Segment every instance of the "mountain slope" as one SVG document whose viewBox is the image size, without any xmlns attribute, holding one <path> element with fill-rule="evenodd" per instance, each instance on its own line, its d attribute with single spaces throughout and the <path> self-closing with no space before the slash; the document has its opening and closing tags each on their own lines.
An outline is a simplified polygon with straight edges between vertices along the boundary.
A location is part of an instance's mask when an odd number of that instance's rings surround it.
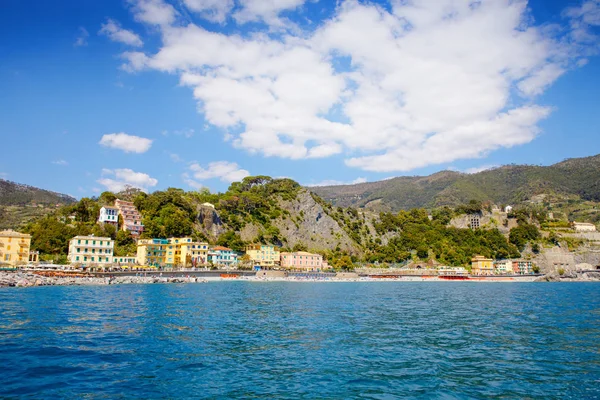
<svg viewBox="0 0 600 400">
<path fill-rule="evenodd" d="M 34 218 L 48 214 L 58 206 L 74 203 L 77 200 L 70 196 L 34 187 L 0 179 L 0 229 L 16 229 Z"/>
<path fill-rule="evenodd" d="M 552 193 L 564 195 L 577 195 L 586 200 L 600 201 L 600 155 L 567 160 L 551 166 L 508 165 L 474 174 L 466 174 L 450 171 L 445 171 L 424 177 L 402 177 L 376 182 L 339 186 L 311 187 L 311 191 L 335 205 L 371 208 L 375 210 L 396 211 L 418 207 L 428 208 L 446 205 L 453 206 L 465 203 L 473 199 L 481 201 L 490 200 L 497 203 L 517 203 L 530 199 L 537 194 Z"/>
</svg>

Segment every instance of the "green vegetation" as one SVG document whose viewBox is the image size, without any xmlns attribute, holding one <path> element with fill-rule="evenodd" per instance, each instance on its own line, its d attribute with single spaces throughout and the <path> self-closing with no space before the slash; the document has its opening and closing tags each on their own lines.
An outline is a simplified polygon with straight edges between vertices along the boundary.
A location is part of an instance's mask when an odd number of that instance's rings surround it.
<svg viewBox="0 0 600 400">
<path fill-rule="evenodd" d="M 570 160 L 548 167 L 510 165 L 474 174 L 463 174 L 451 171 L 440 172 L 426 177 L 400 177 L 383 181 L 341 186 L 319 187 L 310 188 L 313 192 L 336 205 L 346 207 L 350 206 L 361 207 L 376 200 L 381 211 L 396 211 L 417 208 L 434 208 L 446 205 L 455 206 L 466 203 L 472 199 L 479 201 L 491 201 L 497 204 L 517 204 L 530 199 L 536 195 L 544 193 L 556 193 L 562 195 L 573 195 L 584 200 L 600 202 L 600 155 L 597 156 Z"/>
</svg>

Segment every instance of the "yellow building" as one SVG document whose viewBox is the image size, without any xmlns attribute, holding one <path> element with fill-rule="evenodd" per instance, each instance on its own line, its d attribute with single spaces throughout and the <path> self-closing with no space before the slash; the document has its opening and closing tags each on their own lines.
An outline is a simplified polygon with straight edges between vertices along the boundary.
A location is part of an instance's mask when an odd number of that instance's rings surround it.
<svg viewBox="0 0 600 400">
<path fill-rule="evenodd" d="M 279 248 L 273 245 L 264 245 L 257 244 L 253 245 L 246 246 L 246 253 L 250 258 L 254 265 L 259 265 L 262 267 L 272 267 L 280 265 L 280 253 Z"/>
<path fill-rule="evenodd" d="M 38 253 L 30 251 L 31 243 L 31 235 L 21 233 L 11 230 L 5 230 L 0 232 L 0 264 L 9 264 L 13 266 L 20 264 L 25 264 L 29 262 L 38 262 Z"/>
<path fill-rule="evenodd" d="M 208 251 L 209 247 L 208 243 L 202 242 L 195 242 L 191 237 L 185 237 L 183 238 L 169 238 L 166 253 L 166 264 L 172 266 L 181 266 L 190 267 L 202 265 L 207 263 Z"/>
<path fill-rule="evenodd" d="M 471 261 L 472 263 L 472 268 L 471 273 L 474 275 L 494 275 L 494 269 L 493 260 L 482 256 L 478 255 L 473 257 Z"/>
<path fill-rule="evenodd" d="M 146 266 L 164 266 L 166 263 L 166 254 L 169 243 L 168 239 L 141 239 L 137 241 L 137 263 Z"/>
</svg>

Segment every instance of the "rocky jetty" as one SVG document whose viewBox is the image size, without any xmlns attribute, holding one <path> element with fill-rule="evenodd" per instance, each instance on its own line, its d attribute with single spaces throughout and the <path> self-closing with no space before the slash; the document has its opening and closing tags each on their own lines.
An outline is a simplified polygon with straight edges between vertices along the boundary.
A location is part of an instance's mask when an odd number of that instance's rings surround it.
<svg viewBox="0 0 600 400">
<path fill-rule="evenodd" d="M 48 277 L 28 272 L 0 272 L 0 287 L 21 287 L 44 286 L 63 285 L 67 286 L 76 285 L 101 285 L 124 284 L 139 284 L 162 283 L 188 283 L 207 282 L 204 279 L 195 277 L 177 277 L 137 276 L 99 277 Z"/>
<path fill-rule="evenodd" d="M 558 272 L 552 272 L 545 275 L 537 279 L 536 278 L 536 282 L 600 282 L 600 271 L 597 272 L 593 271 L 581 272 L 569 270 L 560 275 Z"/>
</svg>

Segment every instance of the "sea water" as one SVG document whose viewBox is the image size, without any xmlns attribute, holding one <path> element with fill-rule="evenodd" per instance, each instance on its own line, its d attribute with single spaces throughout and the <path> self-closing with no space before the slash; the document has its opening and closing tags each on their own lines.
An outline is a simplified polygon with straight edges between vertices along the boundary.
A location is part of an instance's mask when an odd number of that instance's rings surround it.
<svg viewBox="0 0 600 400">
<path fill-rule="evenodd" d="M 555 283 L 381 282 L 357 283 L 216 282 L 205 284 L 124 285 L 118 286 L 10 288 L 0 289 L 0 398 L 290 398 L 338 399 L 361 398 L 383 399 L 404 398 L 600 398 L 600 283 Z"/>
</svg>

